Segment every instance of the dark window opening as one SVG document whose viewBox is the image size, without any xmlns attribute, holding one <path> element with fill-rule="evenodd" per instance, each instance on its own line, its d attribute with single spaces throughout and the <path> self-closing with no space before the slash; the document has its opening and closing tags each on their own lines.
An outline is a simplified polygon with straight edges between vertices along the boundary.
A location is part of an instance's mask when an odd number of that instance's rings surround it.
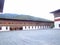
<svg viewBox="0 0 60 45">
<path fill-rule="evenodd" d="M 26 25 L 25 28 L 26 30 Z"/>
<path fill-rule="evenodd" d="M 19 29 L 22 30 L 24 28 L 20 27 Z"/>
<path fill-rule="evenodd" d="M 23 30 L 23 28 L 21 27 L 19 28 L 10 28 L 11 31 L 16 30 Z"/>
<path fill-rule="evenodd" d="M 59 26 L 60 28 L 60 23 Z"/>
<path fill-rule="evenodd" d="M 1 31 L 1 26 L 0 29 Z"/>
<path fill-rule="evenodd" d="M 10 28 L 11 32 L 13 29 L 14 28 Z"/>
<path fill-rule="evenodd" d="M 5 28 L 8 29 L 8 27 Z"/>
</svg>

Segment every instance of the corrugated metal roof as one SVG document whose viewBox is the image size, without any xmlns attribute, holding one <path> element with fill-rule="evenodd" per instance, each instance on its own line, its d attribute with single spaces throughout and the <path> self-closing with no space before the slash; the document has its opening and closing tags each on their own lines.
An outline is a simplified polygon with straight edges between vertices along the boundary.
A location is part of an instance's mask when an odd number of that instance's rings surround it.
<svg viewBox="0 0 60 45">
<path fill-rule="evenodd" d="M 0 18 L 7 19 L 11 19 L 22 20 L 27 20 L 38 21 L 51 21 L 46 19 L 45 19 L 32 16 L 27 15 L 23 15 L 13 14 L 0 14 Z"/>
</svg>

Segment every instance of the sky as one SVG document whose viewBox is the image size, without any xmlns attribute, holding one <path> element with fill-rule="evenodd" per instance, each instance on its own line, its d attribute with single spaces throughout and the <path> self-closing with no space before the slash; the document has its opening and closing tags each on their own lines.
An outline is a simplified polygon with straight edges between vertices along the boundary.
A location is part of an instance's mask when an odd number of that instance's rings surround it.
<svg viewBox="0 0 60 45">
<path fill-rule="evenodd" d="M 9 13 L 18 14 L 29 15 L 37 17 L 44 18 L 50 20 L 54 20 L 54 18 L 53 14 L 49 13 L 55 10 L 60 9 L 59 3 L 60 5 L 60 0 L 5 0 L 3 13 Z"/>
</svg>

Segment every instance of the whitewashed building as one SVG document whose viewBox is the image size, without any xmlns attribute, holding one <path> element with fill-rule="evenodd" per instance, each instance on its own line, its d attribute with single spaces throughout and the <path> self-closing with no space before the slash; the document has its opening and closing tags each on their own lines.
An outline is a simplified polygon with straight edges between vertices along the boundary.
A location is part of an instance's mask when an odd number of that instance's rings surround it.
<svg viewBox="0 0 60 45">
<path fill-rule="evenodd" d="M 53 13 L 54 15 L 54 29 L 60 29 L 60 9 L 56 10 L 50 13 Z"/>
</svg>

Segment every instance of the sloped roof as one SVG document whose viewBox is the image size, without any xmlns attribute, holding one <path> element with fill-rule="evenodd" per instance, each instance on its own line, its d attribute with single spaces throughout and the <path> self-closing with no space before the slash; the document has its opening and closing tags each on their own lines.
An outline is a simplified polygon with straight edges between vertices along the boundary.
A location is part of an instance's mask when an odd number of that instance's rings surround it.
<svg viewBox="0 0 60 45">
<path fill-rule="evenodd" d="M 59 13 L 60 11 L 60 9 L 56 10 L 51 12 L 52 13 Z"/>
<path fill-rule="evenodd" d="M 1 18 L 6 19 L 11 19 L 22 20 L 26 20 L 37 21 L 51 21 L 46 19 L 45 19 L 32 16 L 28 15 L 24 15 L 12 14 L 0 14 L 0 20 Z"/>
</svg>

